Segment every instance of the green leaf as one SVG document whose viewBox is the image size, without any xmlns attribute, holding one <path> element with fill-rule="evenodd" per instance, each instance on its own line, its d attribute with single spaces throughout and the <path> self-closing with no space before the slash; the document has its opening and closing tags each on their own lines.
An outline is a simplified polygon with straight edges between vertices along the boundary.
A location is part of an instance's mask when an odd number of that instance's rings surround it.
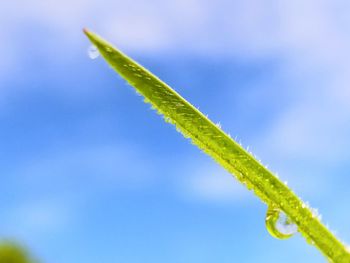
<svg viewBox="0 0 350 263">
<path fill-rule="evenodd" d="M 198 110 L 166 84 L 150 72 L 99 36 L 87 30 L 83 30 L 92 43 L 99 51 L 102 56 L 114 70 L 120 74 L 136 91 L 144 96 L 146 102 L 150 103 L 160 114 L 164 115 L 165 120 L 172 123 L 186 138 L 190 138 L 192 142 L 205 152 L 232 174 L 243 184 L 271 208 L 285 213 L 291 221 L 297 225 L 299 231 L 309 243 L 314 245 L 330 260 L 334 262 L 350 262 L 350 253 L 342 243 L 321 223 L 319 219 L 301 199 L 297 196 L 282 182 L 249 153 Z M 277 218 L 271 217 L 275 223 Z"/>
</svg>

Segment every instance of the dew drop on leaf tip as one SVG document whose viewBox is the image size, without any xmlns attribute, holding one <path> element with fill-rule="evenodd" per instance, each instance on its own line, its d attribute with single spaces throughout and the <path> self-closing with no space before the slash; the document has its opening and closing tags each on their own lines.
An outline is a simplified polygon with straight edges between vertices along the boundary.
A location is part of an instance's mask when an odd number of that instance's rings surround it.
<svg viewBox="0 0 350 263">
<path fill-rule="evenodd" d="M 268 232 L 274 237 L 278 239 L 285 239 L 289 238 L 294 235 L 297 231 L 297 227 L 295 223 L 290 220 L 286 215 L 286 214 L 279 209 L 275 207 L 269 207 L 267 211 L 265 222 Z"/>
<path fill-rule="evenodd" d="M 88 50 L 88 54 L 89 58 L 93 59 L 97 59 L 95 58 L 99 57 L 99 52 L 96 46 L 92 45 L 90 46 L 89 46 Z"/>
</svg>

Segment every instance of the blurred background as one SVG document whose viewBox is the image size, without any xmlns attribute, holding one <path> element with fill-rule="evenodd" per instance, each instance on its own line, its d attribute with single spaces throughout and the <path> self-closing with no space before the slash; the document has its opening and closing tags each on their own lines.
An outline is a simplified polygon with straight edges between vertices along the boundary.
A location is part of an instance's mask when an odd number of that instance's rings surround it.
<svg viewBox="0 0 350 263">
<path fill-rule="evenodd" d="M 87 55 L 89 43 L 80 29 L 87 27 L 107 38 L 173 87 L 214 121 L 253 152 L 310 205 L 319 209 L 325 223 L 345 242 L 350 242 L 350 176 L 350 2 L 343 0 L 309 0 L 279 1 L 257 0 L 240 1 L 178 0 L 126 1 L 98 0 L 13 0 L 0 3 L 0 194 L 0 238 L 15 240 L 28 247 L 35 256 L 48 263 L 145 262 L 204 262 L 326 262 L 321 254 L 297 235 L 288 240 L 280 241 L 269 236 L 264 225 L 266 207 L 219 166 L 176 132 L 175 128 L 166 123 L 118 76 L 101 59 L 91 60 Z"/>
</svg>

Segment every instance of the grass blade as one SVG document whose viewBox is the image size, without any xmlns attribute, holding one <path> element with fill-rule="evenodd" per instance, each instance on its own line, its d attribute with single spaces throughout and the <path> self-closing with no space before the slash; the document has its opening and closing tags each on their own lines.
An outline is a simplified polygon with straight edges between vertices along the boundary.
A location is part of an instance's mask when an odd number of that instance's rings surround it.
<svg viewBox="0 0 350 263">
<path fill-rule="evenodd" d="M 330 261 L 338 263 L 350 262 L 350 253 L 346 248 L 320 221 L 318 217 L 313 214 L 309 207 L 284 184 L 248 152 L 219 128 L 204 115 L 166 84 L 146 69 L 114 47 L 109 43 L 97 35 L 85 29 L 84 32 L 106 61 L 139 93 L 145 97 L 145 101 L 150 103 L 160 113 L 164 115 L 166 121 L 172 122 L 185 137 L 191 138 L 192 142 L 213 158 L 249 189 L 253 191 L 269 207 L 282 211 L 298 226 L 298 230 L 306 239 L 309 243 L 315 245 Z"/>
</svg>

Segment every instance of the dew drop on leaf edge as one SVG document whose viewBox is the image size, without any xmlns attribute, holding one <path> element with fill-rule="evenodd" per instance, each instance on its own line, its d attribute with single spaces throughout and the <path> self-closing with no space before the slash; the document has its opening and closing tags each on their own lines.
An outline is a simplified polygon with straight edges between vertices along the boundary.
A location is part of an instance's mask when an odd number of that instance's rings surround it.
<svg viewBox="0 0 350 263">
<path fill-rule="evenodd" d="M 286 215 L 286 214 L 279 209 L 275 207 L 274 207 L 269 206 L 267 212 L 265 221 L 266 227 L 271 236 L 272 236 L 278 239 L 287 239 L 294 235 L 297 231 L 297 227 L 296 224 L 291 221 Z"/>
<path fill-rule="evenodd" d="M 98 50 L 96 46 L 92 45 L 90 46 L 89 46 L 88 50 L 88 54 L 89 58 L 94 59 L 98 58 L 99 56 L 100 55 Z"/>
</svg>

